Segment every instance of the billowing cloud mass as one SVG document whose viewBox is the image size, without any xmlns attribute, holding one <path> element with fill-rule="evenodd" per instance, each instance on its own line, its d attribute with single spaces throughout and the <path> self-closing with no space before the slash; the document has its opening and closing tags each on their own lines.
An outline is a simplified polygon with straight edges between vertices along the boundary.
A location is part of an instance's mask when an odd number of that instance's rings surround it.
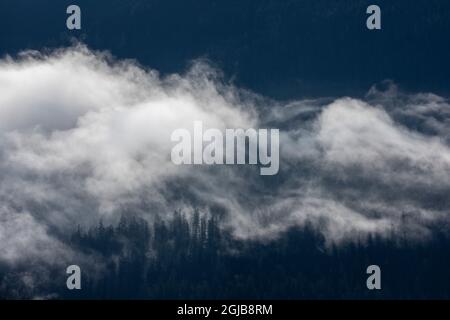
<svg viewBox="0 0 450 320">
<path fill-rule="evenodd" d="M 46 55 L 27 51 L 17 58 L 3 58 L 0 66 L 0 263 L 18 263 L 26 259 L 63 260 L 74 254 L 61 240 L 78 225 L 88 226 L 101 220 L 114 223 L 122 213 L 134 212 L 151 221 L 157 215 L 169 218 L 175 209 L 189 213 L 195 208 L 214 214 L 216 209 L 225 214 L 222 226 L 240 238 L 274 238 L 290 227 L 310 222 L 318 226 L 328 240 L 337 242 L 371 233 L 394 236 L 399 232 L 415 237 L 426 237 L 432 225 L 448 225 L 450 202 L 450 107 L 446 99 L 430 94 L 403 94 L 391 82 L 372 88 L 363 101 L 349 98 L 304 100 L 283 103 L 267 99 L 224 82 L 219 72 L 203 62 L 197 62 L 183 75 L 176 74 L 164 77 L 131 61 L 116 61 L 106 53 L 94 53 L 81 45 Z M 201 120 L 207 128 L 280 128 L 280 173 L 275 176 L 261 176 L 255 166 L 176 166 L 170 161 L 171 133 L 178 128 L 192 129 L 195 120 Z"/>
</svg>

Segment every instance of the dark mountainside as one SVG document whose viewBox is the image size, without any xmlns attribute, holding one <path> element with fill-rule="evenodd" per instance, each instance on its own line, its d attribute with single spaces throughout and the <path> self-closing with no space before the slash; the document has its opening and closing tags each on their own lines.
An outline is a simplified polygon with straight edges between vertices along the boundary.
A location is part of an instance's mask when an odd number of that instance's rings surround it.
<svg viewBox="0 0 450 320">
<path fill-rule="evenodd" d="M 171 222 L 158 221 L 150 227 L 145 220 L 131 215 L 124 215 L 117 226 L 105 226 L 101 223 L 87 231 L 79 229 L 73 233 L 67 243 L 74 248 L 81 250 L 90 257 L 88 264 L 79 266 L 86 271 L 94 261 L 99 268 L 95 272 L 83 273 L 83 290 L 68 291 L 65 287 L 65 274 L 56 268 L 52 272 L 52 280 L 35 287 L 19 286 L 15 273 L 9 273 L 4 267 L 0 274 L 0 296 L 12 298 L 34 298 L 39 297 L 77 299 L 322 299 L 429 299 L 449 299 L 450 270 L 447 264 L 450 259 L 450 237 L 436 228 L 434 238 L 427 241 L 414 241 L 397 235 L 396 240 L 371 235 L 363 241 L 351 242 L 335 245 L 326 245 L 323 236 L 309 224 L 301 228 L 294 228 L 275 241 L 262 242 L 254 241 L 241 241 L 234 239 L 224 230 L 220 230 L 218 219 L 196 213 L 190 219 L 178 213 Z M 365 268 L 375 262 L 382 268 L 382 291 L 369 291 L 366 287 L 367 274 Z"/>
</svg>

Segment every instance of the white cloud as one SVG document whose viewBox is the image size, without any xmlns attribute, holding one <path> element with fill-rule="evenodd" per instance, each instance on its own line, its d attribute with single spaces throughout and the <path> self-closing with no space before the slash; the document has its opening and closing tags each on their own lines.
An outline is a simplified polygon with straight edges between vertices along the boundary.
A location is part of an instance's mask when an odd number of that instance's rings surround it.
<svg viewBox="0 0 450 320">
<path fill-rule="evenodd" d="M 239 238 L 274 237 L 290 227 L 310 221 L 317 224 L 329 241 L 339 241 L 372 232 L 383 233 L 399 230 L 403 224 L 426 231 L 428 224 L 446 217 L 450 202 L 446 196 L 450 190 L 450 151 L 448 145 L 449 106 L 445 99 L 432 95 L 402 96 L 395 88 L 383 93 L 373 89 L 368 96 L 372 103 L 346 98 L 331 102 L 327 99 L 296 101 L 286 104 L 270 101 L 223 83 L 220 77 L 204 63 L 197 64 L 186 74 L 160 77 L 156 71 L 147 70 L 129 61 L 116 62 L 106 54 L 93 53 L 81 45 L 45 56 L 29 52 L 19 59 L 6 59 L 0 62 L 0 197 L 6 209 L 0 211 L 0 260 L 16 261 L 28 256 L 37 259 L 41 247 L 49 248 L 48 255 L 59 255 L 67 250 L 52 230 L 71 231 L 78 224 L 96 223 L 101 218 L 113 221 L 123 211 L 137 211 L 148 217 L 157 212 L 167 214 L 178 208 L 221 206 L 228 212 L 226 224 Z M 262 178 L 254 167 L 182 167 L 173 165 L 170 160 L 171 132 L 178 128 L 192 128 L 194 120 L 200 120 L 208 127 L 221 128 L 277 127 L 281 129 L 281 160 L 279 177 Z M 186 195 L 174 195 L 173 184 L 179 185 Z M 422 120 L 422 131 L 410 125 Z"/>
<path fill-rule="evenodd" d="M 0 207 L 0 254 L 1 260 L 11 263 L 27 262 L 23 259 L 40 260 L 45 261 L 45 263 L 54 264 L 68 259 L 72 254 L 71 249 L 55 239 L 48 235 L 45 225 L 41 224 L 28 212 L 15 212 L 9 208 Z"/>
</svg>

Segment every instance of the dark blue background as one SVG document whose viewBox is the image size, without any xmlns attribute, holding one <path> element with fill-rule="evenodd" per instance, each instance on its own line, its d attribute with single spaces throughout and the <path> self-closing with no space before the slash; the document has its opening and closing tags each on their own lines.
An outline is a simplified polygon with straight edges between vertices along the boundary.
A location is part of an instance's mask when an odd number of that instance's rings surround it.
<svg viewBox="0 0 450 320">
<path fill-rule="evenodd" d="M 136 59 L 141 63 L 165 73 L 183 71 L 193 58 L 208 58 L 225 72 L 226 76 L 235 80 L 237 84 L 275 98 L 291 98 L 330 95 L 336 96 L 349 95 L 358 96 L 364 94 L 370 86 L 385 79 L 392 79 L 406 89 L 413 91 L 430 91 L 445 95 L 449 93 L 450 67 L 450 18 L 450 0 L 370 0 L 195 0 L 70 0 L 0 0 L 0 54 L 14 54 L 23 49 L 39 49 L 70 44 L 70 37 L 76 36 L 93 48 L 110 50 L 116 56 Z M 82 10 L 82 31 L 69 32 L 66 28 L 66 9 L 69 4 L 78 4 Z M 378 4 L 382 10 L 382 31 L 369 31 L 366 27 L 366 7 L 371 4 Z"/>
</svg>

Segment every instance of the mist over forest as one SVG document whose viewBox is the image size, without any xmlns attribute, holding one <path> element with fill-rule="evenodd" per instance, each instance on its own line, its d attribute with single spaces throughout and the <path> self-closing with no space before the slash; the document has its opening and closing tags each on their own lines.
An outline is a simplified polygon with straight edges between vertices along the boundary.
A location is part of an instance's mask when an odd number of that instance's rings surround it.
<svg viewBox="0 0 450 320">
<path fill-rule="evenodd" d="M 65 27 L 65 9 L 70 2 L 43 0 L 31 10 L 28 0 L 0 0 L 0 298 L 35 299 L 125 298 L 160 299 L 372 299 L 449 298 L 450 150 L 449 58 L 450 3 L 442 1 L 378 1 L 383 9 L 383 32 L 369 34 L 364 28 L 368 1 L 159 1 L 77 1 L 83 12 L 83 29 L 69 32 Z M 171 133 L 178 128 L 191 128 L 196 120 L 211 128 L 277 128 L 280 133 L 279 174 L 261 177 L 259 166 L 176 166 L 171 160 Z M 67 291 L 65 268 L 73 263 L 83 270 L 83 290 Z M 366 266 L 378 264 L 383 271 L 383 290 L 367 291 Z"/>
</svg>

